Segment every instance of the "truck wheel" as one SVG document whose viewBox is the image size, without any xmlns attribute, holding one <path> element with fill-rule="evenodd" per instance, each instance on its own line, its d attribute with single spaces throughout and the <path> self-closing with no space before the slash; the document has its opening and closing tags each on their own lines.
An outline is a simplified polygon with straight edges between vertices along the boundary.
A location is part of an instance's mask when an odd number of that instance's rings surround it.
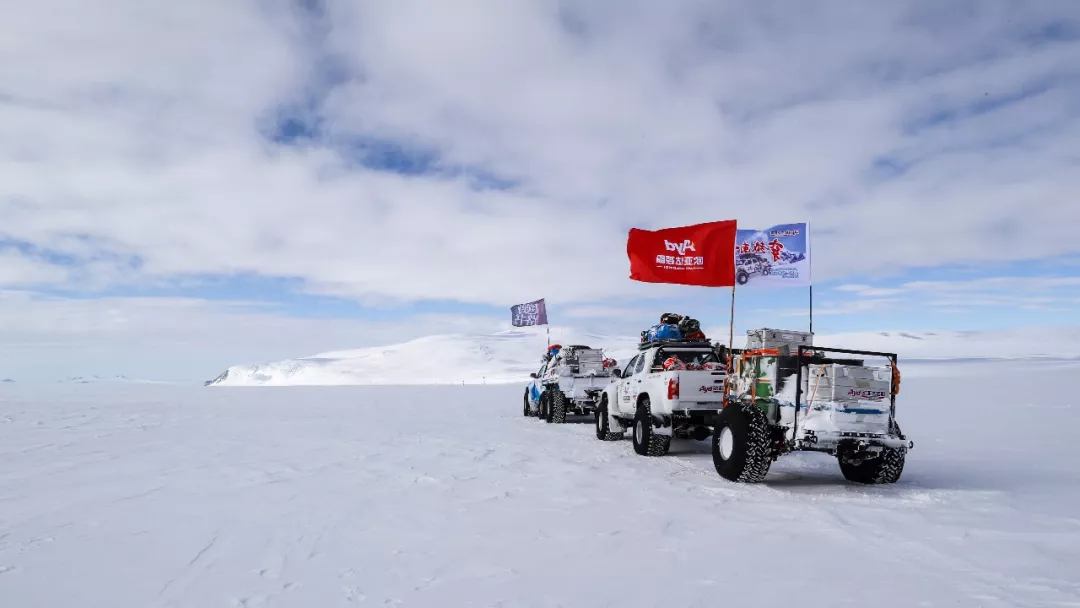
<svg viewBox="0 0 1080 608">
<path fill-rule="evenodd" d="M 551 423 L 550 404 L 550 394 L 546 391 L 541 395 L 540 404 L 540 411 L 539 415 L 541 419 L 548 423 Z"/>
<path fill-rule="evenodd" d="M 552 409 L 551 418 L 552 418 L 551 422 L 558 423 L 565 423 L 567 411 L 566 410 L 566 399 L 564 394 L 560 391 L 555 391 L 552 396 L 551 411 Z"/>
<path fill-rule="evenodd" d="M 653 434 L 653 424 L 650 407 L 650 402 L 647 396 L 644 396 L 638 406 L 634 420 L 633 439 L 634 450 L 637 454 L 645 456 L 663 456 L 669 451 L 671 436 Z"/>
<path fill-rule="evenodd" d="M 736 277 L 738 284 L 742 285 L 746 284 L 749 280 L 750 276 L 747 272 L 743 270 L 738 270 Z"/>
<path fill-rule="evenodd" d="M 766 476 L 772 463 L 769 435 L 769 425 L 765 414 L 759 407 L 732 404 L 722 410 L 712 434 L 712 451 L 714 467 L 720 476 L 730 481 L 750 483 L 761 482 Z"/>
<path fill-rule="evenodd" d="M 523 414 L 525 417 L 529 417 L 532 415 L 530 410 L 530 406 L 528 398 L 528 393 L 526 390 L 523 400 L 524 403 Z"/>
<path fill-rule="evenodd" d="M 595 426 L 597 439 L 603 441 L 613 441 L 623 439 L 623 433 L 610 432 L 610 422 L 608 414 L 607 399 L 606 394 L 601 400 L 600 404 L 595 412 L 595 418 L 596 422 Z"/>
<path fill-rule="evenodd" d="M 899 448 L 884 448 L 878 457 L 860 461 L 854 461 L 841 457 L 839 461 L 841 472 L 848 481 L 863 484 L 891 484 L 899 480 L 905 464 L 906 450 Z"/>
</svg>

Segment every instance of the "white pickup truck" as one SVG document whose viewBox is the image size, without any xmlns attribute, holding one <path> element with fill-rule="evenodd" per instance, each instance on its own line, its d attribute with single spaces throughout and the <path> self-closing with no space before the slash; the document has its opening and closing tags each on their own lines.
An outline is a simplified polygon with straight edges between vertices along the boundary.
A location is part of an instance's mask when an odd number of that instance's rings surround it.
<svg viewBox="0 0 1080 608">
<path fill-rule="evenodd" d="M 567 415 L 592 415 L 598 403 L 601 391 L 615 379 L 604 366 L 603 350 L 583 345 L 571 345 L 560 350 L 551 360 L 544 363 L 538 372 L 530 374 L 532 380 L 525 390 L 523 412 L 526 417 L 535 416 L 550 423 L 565 423 Z"/>
<path fill-rule="evenodd" d="M 600 440 L 612 441 L 623 438 L 626 427 L 633 427 L 633 443 L 635 452 L 641 455 L 658 456 L 667 454 L 672 437 L 705 440 L 711 436 L 713 424 L 723 407 L 727 374 L 723 352 L 707 340 L 662 340 L 640 345 L 638 355 L 631 359 L 622 370 L 614 372 L 618 379 L 603 390 L 595 415 L 596 437 Z M 679 360 L 672 368 L 687 366 L 691 369 L 663 369 L 670 358 Z"/>
</svg>

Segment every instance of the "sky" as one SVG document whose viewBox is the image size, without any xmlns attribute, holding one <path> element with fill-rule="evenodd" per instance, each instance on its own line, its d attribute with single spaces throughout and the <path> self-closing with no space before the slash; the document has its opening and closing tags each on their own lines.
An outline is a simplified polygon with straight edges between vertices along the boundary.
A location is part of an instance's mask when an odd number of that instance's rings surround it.
<svg viewBox="0 0 1080 608">
<path fill-rule="evenodd" d="M 626 232 L 729 218 L 748 228 L 807 221 L 813 226 L 814 331 L 986 329 L 1078 324 L 1080 295 L 1080 5 L 1072 0 L 855 3 L 827 0 L 812 2 L 472 0 L 444 3 L 403 0 L 189 0 L 185 2 L 42 0 L 6 8 L 0 23 L 0 344 L 0 378 L 47 378 L 94 374 L 170 379 L 211 378 L 228 365 L 396 342 L 432 333 L 500 331 L 509 325 L 509 305 L 546 297 L 553 323 L 601 333 L 636 333 L 667 310 L 690 313 L 710 327 L 728 323 L 730 290 L 645 284 L 628 280 Z M 806 289 L 746 289 L 737 294 L 736 328 L 809 326 Z"/>
</svg>

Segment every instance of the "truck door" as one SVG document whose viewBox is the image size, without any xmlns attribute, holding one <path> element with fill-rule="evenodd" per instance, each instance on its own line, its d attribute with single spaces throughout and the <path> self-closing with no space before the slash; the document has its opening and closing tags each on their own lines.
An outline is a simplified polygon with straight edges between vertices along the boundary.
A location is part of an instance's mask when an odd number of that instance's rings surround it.
<svg viewBox="0 0 1080 608">
<path fill-rule="evenodd" d="M 638 355 L 629 361 L 625 367 L 623 374 L 616 388 L 617 398 L 617 411 L 621 413 L 633 412 L 633 392 L 631 387 L 636 383 L 636 378 L 634 378 L 634 369 L 638 361 L 643 355 Z"/>
<path fill-rule="evenodd" d="M 631 381 L 631 394 L 628 403 L 627 413 L 631 413 L 636 412 L 636 407 L 639 396 L 642 392 L 644 379 L 647 377 L 648 373 L 647 365 L 651 365 L 648 360 L 652 358 L 654 351 L 648 351 L 639 355 L 634 370 L 634 374 Z"/>
<path fill-rule="evenodd" d="M 537 371 L 537 377 L 531 381 L 529 393 L 531 404 L 534 407 L 538 407 L 540 397 L 542 390 L 542 380 L 546 371 L 547 363 L 546 363 Z"/>
</svg>

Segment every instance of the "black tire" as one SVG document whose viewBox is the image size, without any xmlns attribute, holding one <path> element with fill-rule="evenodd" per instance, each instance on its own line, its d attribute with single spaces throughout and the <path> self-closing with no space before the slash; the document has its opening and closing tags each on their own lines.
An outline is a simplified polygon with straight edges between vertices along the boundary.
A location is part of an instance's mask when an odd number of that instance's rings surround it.
<svg viewBox="0 0 1080 608">
<path fill-rule="evenodd" d="M 906 455 L 906 450 L 899 448 L 884 448 L 879 456 L 859 462 L 852 461 L 841 457 L 839 461 L 841 471 L 847 480 L 855 483 L 866 484 L 890 484 L 898 481 L 903 471 Z"/>
<path fill-rule="evenodd" d="M 649 398 L 645 395 L 639 403 L 634 420 L 633 439 L 634 450 L 637 454 L 645 456 L 661 456 L 666 455 L 670 447 L 671 436 L 665 435 L 658 435 L 653 432 L 653 422 L 651 414 Z"/>
<path fill-rule="evenodd" d="M 552 423 L 550 393 L 546 391 L 541 395 L 541 418 L 547 423 Z"/>
<path fill-rule="evenodd" d="M 552 393 L 551 406 L 551 422 L 560 424 L 565 423 L 567 413 L 566 409 L 567 407 L 565 395 L 560 391 L 555 391 Z"/>
<path fill-rule="evenodd" d="M 623 438 L 623 433 L 610 432 L 610 422 L 608 416 L 607 398 L 605 394 L 601 399 L 601 401 L 595 412 L 595 423 L 596 439 L 603 441 L 615 441 Z"/>
<path fill-rule="evenodd" d="M 523 413 L 524 417 L 530 417 L 532 414 L 530 410 L 530 406 L 528 396 L 528 391 L 526 390 L 523 400 L 524 404 Z"/>
<path fill-rule="evenodd" d="M 749 280 L 750 276 L 747 272 L 743 270 L 739 270 L 736 276 L 736 280 L 739 285 L 745 285 Z"/>
<path fill-rule="evenodd" d="M 766 415 L 760 408 L 748 405 L 732 404 L 722 410 L 712 434 L 712 451 L 714 467 L 720 476 L 730 481 L 746 483 L 757 483 L 764 480 L 771 466 L 772 460 L 769 425 Z"/>
<path fill-rule="evenodd" d="M 879 456 L 875 458 L 861 461 L 852 461 L 842 455 L 838 457 L 841 471 L 847 480 L 855 483 L 866 484 L 887 484 L 896 483 L 902 474 L 905 463 L 907 450 L 903 448 L 886 448 L 881 451 Z M 893 429 L 896 435 L 902 437 L 902 433 L 898 425 L 893 421 Z"/>
</svg>

